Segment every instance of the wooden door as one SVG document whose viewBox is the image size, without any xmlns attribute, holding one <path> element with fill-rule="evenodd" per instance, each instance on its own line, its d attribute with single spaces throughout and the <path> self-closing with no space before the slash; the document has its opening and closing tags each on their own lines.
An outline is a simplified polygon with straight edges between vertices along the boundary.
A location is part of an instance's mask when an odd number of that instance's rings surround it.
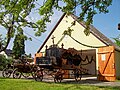
<svg viewBox="0 0 120 90">
<path fill-rule="evenodd" d="M 115 50 L 113 46 L 107 46 L 105 47 L 99 48 L 98 51 L 98 71 L 99 69 L 98 73 L 99 72 L 98 76 L 98 80 L 103 81 L 115 81 L 116 77 L 115 72 L 115 59 L 114 52 L 115 54 L 114 50 Z"/>
</svg>

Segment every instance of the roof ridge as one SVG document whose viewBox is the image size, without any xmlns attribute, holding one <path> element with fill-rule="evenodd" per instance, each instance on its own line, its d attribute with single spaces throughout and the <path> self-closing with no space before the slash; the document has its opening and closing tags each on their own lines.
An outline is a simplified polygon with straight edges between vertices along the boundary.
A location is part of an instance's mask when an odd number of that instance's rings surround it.
<svg viewBox="0 0 120 90">
<path fill-rule="evenodd" d="M 115 46 L 116 49 L 120 51 L 120 47 L 119 47 L 108 38 L 98 30 L 92 25 L 90 25 L 90 33 L 91 33 L 97 38 L 101 41 L 108 46 L 111 45 Z M 57 23 L 51 31 L 50 33 L 41 46 L 37 52 L 38 54 L 40 51 L 43 47 L 47 41 L 54 31 L 59 24 L 66 14 L 65 12 L 58 21 Z M 86 28 L 85 21 L 80 22 L 78 21 L 78 17 L 75 15 L 74 14 L 70 14 L 71 17 L 75 20 L 81 25 L 85 28 Z"/>
<path fill-rule="evenodd" d="M 92 25 L 90 25 L 90 33 L 91 33 L 97 38 L 101 41 L 108 46 L 112 45 L 115 46 L 116 49 L 119 50 L 120 50 L 120 47 L 118 46 L 114 43 L 102 33 Z M 76 19 L 79 17 L 75 16 L 77 15 L 71 14 L 72 18 L 74 19 L 85 28 L 86 28 L 85 21 L 82 21 L 80 22 Z"/>
<path fill-rule="evenodd" d="M 51 31 L 41 46 L 37 52 L 38 54 L 40 51 L 43 47 L 47 41 L 54 31 L 61 21 L 66 14 L 65 12 L 60 18 L 57 23 Z"/>
</svg>

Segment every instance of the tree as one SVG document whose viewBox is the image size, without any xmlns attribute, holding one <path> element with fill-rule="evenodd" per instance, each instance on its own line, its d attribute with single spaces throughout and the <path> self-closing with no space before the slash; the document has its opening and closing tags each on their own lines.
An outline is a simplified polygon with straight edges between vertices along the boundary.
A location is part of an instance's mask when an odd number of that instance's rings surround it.
<svg viewBox="0 0 120 90">
<path fill-rule="evenodd" d="M 35 30 L 37 30 L 36 32 L 36 36 L 37 34 L 38 36 L 43 32 L 45 32 L 41 30 L 41 26 L 38 24 L 34 22 L 29 21 L 27 18 L 28 14 L 29 16 L 31 11 L 34 7 L 35 9 L 35 1 L 37 0 L 0 0 L 0 25 L 7 31 L 6 38 L 6 43 L 4 47 L 0 49 L 0 52 L 6 49 L 12 37 L 13 38 L 15 35 L 16 37 L 16 32 L 19 32 L 25 28 L 25 27 L 32 28 Z"/>
<path fill-rule="evenodd" d="M 3 35 L 0 35 L 0 48 L 2 48 L 3 44 L 3 40 L 1 36 Z"/>
<path fill-rule="evenodd" d="M 42 17 L 41 19 L 36 22 L 31 22 L 25 18 L 29 15 L 30 15 L 31 10 L 35 8 L 35 2 L 37 2 L 37 0 L 0 0 L 0 11 L 1 9 L 0 16 L 0 25 L 2 25 L 7 31 L 7 38 L 6 42 L 7 42 L 4 48 L 0 50 L 1 51 L 6 49 L 12 37 L 15 36 L 15 32 L 21 30 L 22 28 L 22 31 L 24 27 L 29 27 L 34 29 L 37 30 L 35 35 L 38 36 L 40 36 L 42 32 L 46 31 L 46 23 L 51 21 L 50 18 L 54 13 L 54 9 L 60 10 L 68 14 L 74 13 L 76 7 L 80 7 L 79 15 L 78 16 L 78 20 L 80 21 L 85 20 L 86 22 L 86 27 L 85 31 L 84 31 L 86 35 L 89 35 L 89 25 L 92 24 L 94 15 L 100 13 L 108 13 L 108 6 L 110 6 L 112 2 L 112 0 L 43 0 L 43 4 L 40 8 L 39 6 L 39 13 Z M 67 30 L 69 31 L 72 29 L 70 28 Z M 75 23 L 75 22 L 71 24 L 74 25 Z"/>
<path fill-rule="evenodd" d="M 3 55 L 0 54 L 0 70 L 4 70 L 2 69 L 8 64 L 12 63 L 12 59 L 8 58 L 7 58 Z"/>
<path fill-rule="evenodd" d="M 89 30 L 89 25 L 93 23 L 93 19 L 94 15 L 98 14 L 99 13 L 108 13 L 108 6 L 110 6 L 112 2 L 112 0 L 45 0 L 47 1 L 43 4 L 44 5 L 40 7 L 39 12 L 42 17 L 43 15 L 43 18 L 37 22 L 41 22 L 40 23 L 44 21 L 45 22 L 50 21 L 50 16 L 52 16 L 54 12 L 55 11 L 53 11 L 55 7 L 58 10 L 60 10 L 68 14 L 73 14 L 75 12 L 76 8 L 76 7 L 80 7 L 79 10 L 80 10 L 79 13 L 78 19 L 79 21 L 83 21 L 84 19 L 86 26 L 86 27 L 84 31 L 85 34 L 88 35 L 89 35 L 90 31 Z M 72 33 L 70 32 L 73 31 L 69 26 L 68 28 L 68 33 Z M 71 25 L 71 26 L 75 25 L 75 23 L 74 21 Z M 63 2 L 63 4 L 62 5 L 59 3 Z"/>
<path fill-rule="evenodd" d="M 25 46 L 24 41 L 25 43 L 25 37 L 23 33 L 23 30 L 22 30 L 19 32 L 18 33 L 15 38 L 14 41 L 14 45 L 12 51 L 15 57 L 15 59 L 19 59 L 19 56 L 20 58 L 22 54 L 25 54 Z"/>
<path fill-rule="evenodd" d="M 119 46 L 120 48 L 120 35 L 118 37 L 114 38 L 113 38 L 115 42 L 115 44 Z"/>
<path fill-rule="evenodd" d="M 115 42 L 115 44 L 119 46 L 120 48 L 120 35 L 119 35 L 115 38 L 113 38 Z M 120 22 L 118 25 L 118 30 L 120 30 Z"/>
</svg>

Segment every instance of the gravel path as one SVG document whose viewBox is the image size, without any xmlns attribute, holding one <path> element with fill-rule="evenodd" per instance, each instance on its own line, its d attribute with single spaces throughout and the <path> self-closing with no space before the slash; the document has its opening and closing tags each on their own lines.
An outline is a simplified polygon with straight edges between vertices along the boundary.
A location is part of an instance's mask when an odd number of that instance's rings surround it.
<svg viewBox="0 0 120 90">
<path fill-rule="evenodd" d="M 82 78 L 80 81 L 76 82 L 75 81 L 74 79 L 64 79 L 63 78 L 62 83 L 75 84 L 89 85 L 102 86 L 119 86 L 120 88 L 120 81 L 110 82 L 105 82 L 99 81 L 98 82 L 97 77 L 90 77 L 86 76 L 88 77 L 85 76 L 83 77 Z M 53 78 L 49 77 L 44 77 L 43 82 L 54 82 Z M 0 71 L 0 77 L 2 77 L 2 71 Z"/>
</svg>

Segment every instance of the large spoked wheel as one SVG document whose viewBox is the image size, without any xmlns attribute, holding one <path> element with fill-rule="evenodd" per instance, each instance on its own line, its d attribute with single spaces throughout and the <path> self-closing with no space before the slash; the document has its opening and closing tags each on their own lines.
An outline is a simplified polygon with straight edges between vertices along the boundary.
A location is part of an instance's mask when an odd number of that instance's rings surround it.
<svg viewBox="0 0 120 90">
<path fill-rule="evenodd" d="M 31 76 L 31 73 L 22 73 L 22 76 L 27 79 Z"/>
<path fill-rule="evenodd" d="M 43 79 L 43 74 L 42 70 L 38 70 L 35 72 L 33 77 L 34 77 L 36 81 L 42 81 Z"/>
<path fill-rule="evenodd" d="M 18 71 L 18 69 L 15 69 L 13 72 L 13 78 L 19 79 L 20 77 L 21 79 L 21 72 Z"/>
<path fill-rule="evenodd" d="M 32 71 L 31 74 L 33 79 L 35 79 L 35 73 L 37 72 Z"/>
<path fill-rule="evenodd" d="M 59 75 L 57 77 L 55 74 L 54 80 L 55 84 L 57 82 L 61 82 L 63 78 L 62 79 L 63 75 Z"/>
<path fill-rule="evenodd" d="M 40 68 L 37 66 L 33 66 L 31 70 L 31 74 L 34 79 L 35 79 L 35 75 L 37 75 L 35 73 L 37 72 L 37 68 Z"/>
<path fill-rule="evenodd" d="M 81 80 L 82 74 L 82 72 L 80 70 L 76 69 L 74 71 L 74 77 L 76 81 Z"/>
<path fill-rule="evenodd" d="M 4 68 L 2 72 L 2 76 L 6 78 L 9 78 L 11 75 L 13 71 L 13 69 L 9 68 Z"/>
<path fill-rule="evenodd" d="M 61 82 L 62 81 L 64 72 L 63 73 L 62 69 L 61 69 L 57 71 L 54 76 L 54 82 L 56 83 L 57 82 Z"/>
</svg>

